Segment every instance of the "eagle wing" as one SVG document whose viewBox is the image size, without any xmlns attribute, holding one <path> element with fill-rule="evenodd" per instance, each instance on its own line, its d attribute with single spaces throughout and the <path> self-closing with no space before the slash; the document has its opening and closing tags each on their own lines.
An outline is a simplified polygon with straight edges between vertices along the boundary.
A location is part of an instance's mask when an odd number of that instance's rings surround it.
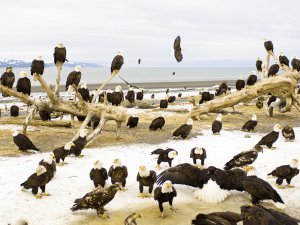
<svg viewBox="0 0 300 225">
<path fill-rule="evenodd" d="M 277 177 L 283 177 L 288 176 L 291 172 L 290 166 L 288 165 L 282 165 L 284 166 L 280 166 L 276 168 L 276 169 L 271 172 L 271 174 Z"/>
<path fill-rule="evenodd" d="M 175 51 L 181 51 L 181 45 L 180 47 L 181 41 L 181 37 L 179 36 L 178 35 L 174 41 L 174 46 L 173 44 L 174 50 Z"/>
<path fill-rule="evenodd" d="M 158 155 L 165 153 L 165 150 L 160 148 L 157 149 L 151 152 L 151 155 L 155 154 Z"/>
<path fill-rule="evenodd" d="M 255 161 L 256 157 L 257 159 L 257 154 L 254 153 L 257 153 L 253 150 L 249 150 L 251 151 L 245 151 L 238 154 L 234 156 L 231 160 L 226 163 L 224 169 L 226 170 L 230 169 L 234 167 L 238 167 L 250 164 Z"/>
<path fill-rule="evenodd" d="M 24 150 L 30 149 L 33 150 L 37 150 L 37 151 L 39 150 L 32 142 L 28 137 L 23 134 L 19 133 L 21 134 L 18 134 L 18 136 L 14 138 L 14 140 L 17 146 L 23 149 Z"/>
<path fill-rule="evenodd" d="M 181 125 L 178 129 L 173 132 L 173 136 L 177 137 L 180 136 L 188 136 L 190 133 L 192 129 L 192 126 L 187 124 L 182 124 L 184 125 Z"/>
</svg>

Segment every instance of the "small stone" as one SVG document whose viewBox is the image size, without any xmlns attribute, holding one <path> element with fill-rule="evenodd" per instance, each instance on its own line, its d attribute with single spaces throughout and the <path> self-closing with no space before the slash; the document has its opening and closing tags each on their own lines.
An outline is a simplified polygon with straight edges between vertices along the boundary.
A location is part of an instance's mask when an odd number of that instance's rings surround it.
<svg viewBox="0 0 300 225">
<path fill-rule="evenodd" d="M 247 138 L 251 138 L 252 137 L 248 134 L 247 134 L 243 137 Z"/>
</svg>

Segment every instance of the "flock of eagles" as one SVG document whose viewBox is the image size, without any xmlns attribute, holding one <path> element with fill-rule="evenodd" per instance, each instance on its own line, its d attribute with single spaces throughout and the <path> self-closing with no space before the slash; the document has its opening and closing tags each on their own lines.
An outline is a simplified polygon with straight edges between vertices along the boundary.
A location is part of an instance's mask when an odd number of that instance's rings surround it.
<svg viewBox="0 0 300 225">
<path fill-rule="evenodd" d="M 164 218 L 164 205 L 169 204 L 171 210 L 176 211 L 173 207 L 173 202 L 180 193 L 176 191 L 174 184 L 190 186 L 201 189 L 210 189 L 212 202 L 222 202 L 226 197 L 225 192 L 233 190 L 250 193 L 251 201 L 248 205 L 241 206 L 241 214 L 227 211 L 205 214 L 199 213 L 191 223 L 195 225 L 233 225 L 242 221 L 244 225 L 295 225 L 299 223 L 298 219 L 293 218 L 281 211 L 264 207 L 259 204 L 263 200 L 272 200 L 279 209 L 284 208 L 284 201 L 275 189 L 266 181 L 256 176 L 255 168 L 251 165 L 263 151 L 263 148 L 275 149 L 274 145 L 281 132 L 286 141 L 292 141 L 296 138 L 292 125 L 283 126 L 276 124 L 271 132 L 266 135 L 251 149 L 238 154 L 225 164 L 223 169 L 217 168 L 213 166 L 205 167 L 206 152 L 205 148 L 195 147 L 190 152 L 191 163 L 184 163 L 172 167 L 172 162 L 175 157 L 179 157 L 175 149 L 170 148 L 154 150 L 151 154 L 157 155 L 157 168 L 160 169 L 160 163 L 167 163 L 170 167 L 159 174 L 143 165 L 139 167 L 136 179 L 141 198 L 152 197 L 157 201 L 161 217 Z M 128 175 L 127 168 L 120 159 L 115 159 L 108 171 L 104 168 L 99 160 L 95 161 L 89 175 L 96 188 L 87 193 L 83 193 L 82 197 L 74 200 L 74 205 L 69 207 L 73 211 L 91 209 L 95 209 L 97 214 L 103 219 L 108 218 L 104 207 L 113 200 L 118 191 L 126 191 L 126 183 Z M 87 143 L 87 129 L 82 129 L 78 138 L 56 149 L 48 156 L 39 162 L 35 172 L 31 175 L 20 185 L 25 189 L 30 189 L 36 198 L 41 198 L 48 195 L 46 191 L 46 186 L 55 176 L 57 165 L 61 166 L 65 165 L 65 159 L 70 155 L 82 157 L 81 153 Z M 291 159 L 291 163 L 274 168 L 268 175 L 276 178 L 277 188 L 293 188 L 292 179 L 299 174 L 298 159 Z M 89 92 L 84 81 L 80 83 L 81 75 L 81 66 L 76 66 L 74 71 L 69 74 L 66 83 L 66 90 L 72 93 L 72 87 L 76 86 L 84 101 L 91 101 L 95 97 Z M 26 135 L 13 130 L 12 134 L 14 143 L 22 151 L 40 151 Z M 106 101 L 117 107 L 123 102 L 124 96 L 120 86 L 117 86 L 115 92 L 103 92 L 99 97 L 98 102 Z M 17 91 L 29 95 L 31 94 L 31 83 L 25 71 L 21 73 L 16 85 Z M 193 122 L 190 118 L 186 124 L 181 125 L 173 132 L 173 137 L 179 139 L 187 139 L 193 127 Z M 202 97 L 199 104 L 212 100 L 215 95 L 221 95 L 230 89 L 224 81 L 214 94 L 207 91 L 201 93 Z M 12 67 L 7 67 L 1 78 L 2 85 L 12 88 L 15 80 Z M 276 76 L 282 64 L 289 66 L 289 59 L 281 53 L 279 61 L 272 65 L 268 72 L 268 76 Z M 60 43 L 55 49 L 54 56 L 54 64 L 66 62 L 66 48 Z M 242 77 L 236 81 L 236 91 L 243 89 L 246 85 L 250 86 L 255 84 L 257 80 L 257 75 L 253 72 L 245 82 Z M 40 56 L 32 61 L 31 70 L 31 75 L 37 74 L 42 75 L 44 71 L 44 62 Z M 125 98 L 130 102 L 143 99 L 143 91 L 135 92 L 132 85 L 128 83 L 129 89 Z M 118 52 L 111 64 L 111 72 L 118 72 L 124 63 L 122 52 Z M 181 40 L 179 35 L 174 41 L 174 56 L 179 63 L 183 58 L 180 45 Z M 212 124 L 211 129 L 213 134 L 220 134 L 222 127 L 222 114 L 219 114 Z M 257 125 L 256 115 L 254 114 L 251 119 L 245 122 L 241 129 L 248 132 L 253 131 Z M 165 120 L 162 116 L 154 119 L 149 126 L 150 130 L 162 129 L 165 124 Z M 125 218 L 124 224 L 129 225 L 137 224 L 137 219 L 142 218 L 140 214 L 134 213 Z M 275 96 L 270 96 L 267 103 L 270 115 L 273 109 L 281 104 Z M 126 125 L 133 129 L 138 125 L 139 118 L 135 116 L 130 116 Z M 171 96 L 167 99 L 160 100 L 160 108 L 168 108 L 168 103 L 176 101 L 176 96 Z M 293 68 L 300 72 L 300 60 L 294 57 L 290 63 Z M 44 120 L 51 120 L 50 112 L 40 111 L 40 117 Z M 271 41 L 265 41 L 264 46 L 268 52 L 273 52 L 273 45 Z M 19 110 L 17 106 L 11 106 L 11 116 L 18 116 Z M 257 58 L 256 65 L 258 72 L 262 72 L 262 61 Z M 262 103 L 258 98 L 257 107 L 262 107 Z M 112 185 L 107 187 L 106 183 L 109 178 Z M 78 117 L 78 120 L 83 121 L 84 117 Z M 140 58 L 137 63 L 142 63 Z M 148 192 L 143 189 L 148 187 Z M 154 94 L 150 97 L 154 98 Z"/>
</svg>

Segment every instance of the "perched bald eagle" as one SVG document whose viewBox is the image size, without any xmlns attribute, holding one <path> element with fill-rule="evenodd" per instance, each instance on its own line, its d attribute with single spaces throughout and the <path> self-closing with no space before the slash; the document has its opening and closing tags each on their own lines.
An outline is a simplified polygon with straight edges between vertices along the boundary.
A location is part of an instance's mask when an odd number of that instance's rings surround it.
<svg viewBox="0 0 300 225">
<path fill-rule="evenodd" d="M 279 188 L 283 188 L 282 184 L 285 179 L 288 185 L 286 186 L 288 187 L 295 187 L 291 185 L 291 181 L 293 178 L 294 177 L 299 174 L 298 164 L 298 160 L 297 159 L 293 159 L 290 164 L 291 165 L 283 165 L 278 167 L 270 173 L 267 175 L 273 175 L 271 176 L 277 177 L 276 183 L 278 187 Z"/>
<path fill-rule="evenodd" d="M 282 134 L 286 141 L 291 141 L 295 140 L 295 134 L 293 128 L 290 124 L 286 125 L 282 130 Z"/>
<path fill-rule="evenodd" d="M 224 168 L 225 170 L 229 170 L 235 167 L 245 167 L 245 170 L 247 170 L 247 166 L 251 164 L 257 159 L 258 155 L 259 152 L 263 152 L 263 150 L 260 146 L 256 146 L 250 150 L 242 152 L 236 155 L 229 161 L 225 164 Z"/>
<path fill-rule="evenodd" d="M 238 80 L 236 82 L 236 90 L 238 90 L 238 91 L 244 88 L 245 86 L 245 82 L 243 78 L 243 76 L 240 76 Z"/>
<path fill-rule="evenodd" d="M 179 98 L 182 97 L 182 93 L 178 93 L 178 95 L 177 95 Z"/>
<path fill-rule="evenodd" d="M 174 55 L 177 62 L 181 62 L 183 58 L 183 56 L 181 52 L 181 37 L 178 35 L 175 40 L 174 43 L 173 47 L 174 49 Z"/>
<path fill-rule="evenodd" d="M 51 119 L 51 112 L 49 110 L 45 109 L 46 110 L 39 110 L 39 114 L 40 118 L 44 121 L 50 121 Z"/>
<path fill-rule="evenodd" d="M 249 120 L 243 125 L 241 129 L 242 131 L 246 131 L 251 132 L 249 131 L 254 131 L 254 130 L 257 125 L 257 116 L 254 114 L 253 113 L 251 120 Z"/>
<path fill-rule="evenodd" d="M 70 155 L 70 151 L 72 146 L 76 146 L 75 145 L 73 142 L 69 142 L 67 143 L 63 146 L 55 149 L 54 151 L 53 149 L 53 155 L 54 153 L 55 160 L 57 164 L 62 166 L 66 163 L 64 161 L 67 156 Z M 60 160 L 62 160 L 62 163 L 60 163 Z"/>
<path fill-rule="evenodd" d="M 32 61 L 31 68 L 31 75 L 35 76 L 34 75 L 36 74 L 37 75 L 43 75 L 45 64 L 43 60 L 42 61 L 42 56 L 38 55 L 40 56 L 36 56 L 38 57 Z M 35 78 L 34 79 L 35 81 Z"/>
<path fill-rule="evenodd" d="M 191 132 L 193 123 L 193 120 L 191 119 L 189 119 L 186 124 L 184 124 L 182 125 L 173 132 L 173 138 L 179 138 L 186 139 Z"/>
<path fill-rule="evenodd" d="M 19 115 L 19 107 L 16 105 L 12 105 L 10 108 L 10 116 L 13 117 L 18 117 Z"/>
<path fill-rule="evenodd" d="M 81 66 L 76 66 L 74 70 L 70 73 L 69 74 L 66 81 L 66 92 L 67 90 L 70 95 L 72 91 L 73 91 L 73 89 L 72 85 L 75 85 L 77 87 L 80 82 L 81 78 Z"/>
<path fill-rule="evenodd" d="M 41 165 L 38 165 L 37 169 L 36 167 L 36 172 L 30 176 L 27 180 L 20 185 L 21 186 L 22 186 L 26 189 L 32 189 L 32 193 L 34 194 L 36 198 L 41 198 L 41 195 L 38 194 L 38 189 L 39 187 L 42 191 L 42 196 L 46 196 L 50 195 L 45 192 L 46 188 L 46 184 L 50 181 L 49 176 L 45 167 Z"/>
<path fill-rule="evenodd" d="M 257 78 L 255 70 L 254 72 L 253 70 L 250 76 L 249 76 L 246 83 L 248 86 L 252 86 L 253 85 L 257 82 Z"/>
<path fill-rule="evenodd" d="M 201 98 L 199 102 L 199 104 L 201 104 L 208 101 L 212 100 L 211 97 L 210 93 L 206 88 L 201 94 Z"/>
<path fill-rule="evenodd" d="M 280 67 L 278 63 L 276 61 L 275 64 L 271 65 L 268 71 L 268 77 L 274 76 L 278 74 L 277 73 L 279 72 Z"/>
<path fill-rule="evenodd" d="M 282 53 L 284 52 L 281 52 L 279 58 L 279 62 L 281 65 L 285 65 L 289 67 L 289 59 Z"/>
<path fill-rule="evenodd" d="M 155 98 L 155 94 L 154 93 L 151 95 L 151 99 L 154 99 Z"/>
<path fill-rule="evenodd" d="M 263 63 L 261 59 L 259 58 L 257 58 L 256 63 L 256 68 L 258 72 L 262 72 L 262 65 Z"/>
<path fill-rule="evenodd" d="M 121 190 L 125 191 L 126 179 L 128 176 L 128 172 L 127 167 L 123 165 L 120 159 L 115 159 L 113 160 L 113 164 L 110 168 L 108 174 L 109 177 L 111 177 L 111 183 L 113 184 L 117 183 L 122 184 L 123 189 Z"/>
<path fill-rule="evenodd" d="M 139 197 L 145 198 L 143 197 L 151 197 L 151 196 L 155 182 L 156 182 L 156 172 L 152 170 L 149 170 L 145 167 L 147 166 L 140 166 L 139 169 L 137 176 L 137 182 L 139 182 L 139 189 L 140 193 Z M 149 187 L 149 194 L 144 194 L 143 191 L 144 186 Z"/>
<path fill-rule="evenodd" d="M 69 61 L 66 58 L 66 49 L 62 43 L 58 44 L 54 49 L 54 64 L 57 65 L 57 63 L 65 63 L 65 61 Z"/>
<path fill-rule="evenodd" d="M 291 62 L 292 67 L 293 69 L 298 71 L 299 73 L 300 69 L 300 61 L 297 57 L 296 59 L 296 56 L 294 56 Z"/>
<path fill-rule="evenodd" d="M 114 58 L 111 64 L 111 73 L 113 73 L 113 72 L 117 74 L 121 68 L 124 62 L 123 54 L 122 51 L 118 51 L 116 56 Z"/>
<path fill-rule="evenodd" d="M 160 108 L 162 109 L 166 109 L 168 106 L 168 100 L 166 99 L 161 99 L 160 102 Z"/>
<path fill-rule="evenodd" d="M 85 81 L 82 81 L 80 87 L 79 89 L 78 87 L 78 92 L 79 92 L 83 100 L 87 102 L 90 102 L 90 98 L 89 89 L 88 90 L 87 85 Z"/>
<path fill-rule="evenodd" d="M 94 167 L 93 168 L 90 172 L 90 178 L 93 182 L 95 187 L 99 186 L 104 187 L 105 185 L 106 180 L 108 179 L 107 170 L 104 168 L 103 168 L 101 163 L 100 160 L 96 160 L 94 163 Z"/>
<path fill-rule="evenodd" d="M 122 105 L 120 104 L 124 101 L 124 97 L 121 86 L 116 86 L 115 90 L 112 94 L 112 99 L 111 101 L 112 105 L 116 105 L 117 106 Z"/>
<path fill-rule="evenodd" d="M 267 146 L 269 148 L 275 149 L 275 147 L 272 147 L 273 145 L 277 140 L 279 136 L 279 133 L 282 128 L 282 126 L 278 124 L 276 124 L 275 126 L 274 124 L 273 131 L 263 137 L 262 138 L 256 145 L 265 146 Z"/>
<path fill-rule="evenodd" d="M 242 221 L 242 218 L 240 214 L 231 212 L 229 211 L 225 211 L 227 212 L 217 212 L 206 214 L 201 214 L 203 213 L 198 214 L 194 220 L 192 220 L 192 225 L 235 225 L 239 222 Z"/>
<path fill-rule="evenodd" d="M 228 89 L 227 82 L 225 81 L 223 81 L 218 88 L 215 93 L 216 96 L 221 96 L 222 94 L 226 94 L 226 93 Z"/>
<path fill-rule="evenodd" d="M 86 194 L 81 198 L 74 200 L 74 204 L 70 210 L 74 211 L 88 209 L 94 209 L 97 211 L 97 215 L 104 219 L 110 217 L 104 213 L 106 210 L 104 208 L 109 202 L 113 200 L 119 188 L 120 187 L 116 184 L 112 184 L 109 188 L 103 188 L 100 186 L 97 187 L 92 191 Z"/>
<path fill-rule="evenodd" d="M 172 103 L 175 102 L 176 98 L 175 96 L 169 96 L 168 101 L 168 103 Z"/>
<path fill-rule="evenodd" d="M 112 90 L 110 89 L 108 89 L 106 93 L 106 97 L 108 102 L 111 103 L 112 103 Z"/>
<path fill-rule="evenodd" d="M 273 45 L 272 41 L 265 39 L 264 40 L 264 46 L 267 52 L 269 53 L 273 53 L 274 48 Z"/>
<path fill-rule="evenodd" d="M 204 162 L 207 156 L 206 155 L 206 150 L 203 148 L 198 148 L 196 147 L 192 149 L 191 148 L 190 157 L 191 158 L 193 159 L 193 162 L 196 166 L 197 159 L 200 159 L 201 161 L 201 166 L 204 166 Z"/>
<path fill-rule="evenodd" d="M 19 150 L 23 151 L 30 150 L 38 151 L 40 150 L 36 147 L 35 146 L 27 136 L 23 134 L 18 132 L 17 130 L 13 130 L 12 134 L 14 143 L 18 146 Z"/>
<path fill-rule="evenodd" d="M 53 160 L 54 155 L 52 154 L 50 154 L 47 156 L 39 162 L 39 165 L 41 165 L 45 167 L 47 171 L 47 172 L 49 175 L 49 181 L 53 178 L 56 172 L 56 164 L 54 160 Z"/>
<path fill-rule="evenodd" d="M 12 67 L 10 66 L 11 67 L 6 67 L 6 70 L 2 75 L 0 79 L 1 81 L 1 85 L 5 86 L 9 88 L 12 88 L 15 81 L 15 75 L 14 75 Z M 7 97 L 10 96 L 3 93 L 2 94 L 3 97 Z"/>
<path fill-rule="evenodd" d="M 29 78 L 27 77 L 27 73 L 25 71 L 21 71 L 20 74 L 20 78 L 18 79 L 16 87 L 17 91 L 27 95 L 30 96 L 31 92 L 31 82 Z"/>
<path fill-rule="evenodd" d="M 81 152 L 87 143 L 87 137 L 86 139 L 87 133 L 87 129 L 82 129 L 80 132 L 80 134 L 78 138 L 73 141 L 74 145 L 75 146 L 72 146 L 70 150 L 70 154 L 74 154 L 77 157 L 82 157 L 85 155 L 81 155 Z"/>
<path fill-rule="evenodd" d="M 133 89 L 133 88 L 130 87 L 125 97 L 125 99 L 127 99 L 131 104 L 134 103 L 135 99 L 135 93 Z"/>
<path fill-rule="evenodd" d="M 156 131 L 158 129 L 163 129 L 161 128 L 165 125 L 165 121 L 164 117 L 160 116 L 160 117 L 155 118 L 151 123 L 149 127 L 150 130 L 154 130 Z"/>
<path fill-rule="evenodd" d="M 128 118 L 127 125 L 125 125 L 130 127 L 128 128 L 133 128 L 137 126 L 139 119 L 139 117 L 131 116 Z"/>
<path fill-rule="evenodd" d="M 142 101 L 144 97 L 144 93 L 143 90 L 139 90 L 136 95 L 136 99 L 141 101 L 141 99 Z"/>
<path fill-rule="evenodd" d="M 141 59 L 138 59 L 138 64 L 142 63 L 141 62 Z"/>
<path fill-rule="evenodd" d="M 213 134 L 219 134 L 222 128 L 222 121 L 221 123 L 222 118 L 222 114 L 219 114 L 215 121 L 213 121 L 212 126 L 212 130 Z"/>
<path fill-rule="evenodd" d="M 262 206 L 258 205 L 246 205 L 241 207 L 241 216 L 243 219 L 243 224 L 246 225 L 298 225 L 300 221 L 300 220 L 293 218 L 286 214 L 280 211 L 277 211 L 273 209 L 268 209 Z"/>
<path fill-rule="evenodd" d="M 163 202 L 169 202 L 170 208 L 172 211 L 176 211 L 175 210 L 172 205 L 173 205 L 173 200 L 177 195 L 176 189 L 173 186 L 171 181 L 165 181 L 161 187 L 156 187 L 154 191 L 154 200 L 158 201 L 159 205 L 160 213 L 161 211 L 161 215 L 162 219 L 164 216 Z"/>
<path fill-rule="evenodd" d="M 174 158 L 178 155 L 178 152 L 175 150 L 171 148 L 167 148 L 166 150 L 160 148 L 151 152 L 151 155 L 158 155 L 157 164 L 156 168 L 160 169 L 160 166 L 161 162 L 167 162 L 171 168 L 172 166 L 172 162 Z"/>
</svg>

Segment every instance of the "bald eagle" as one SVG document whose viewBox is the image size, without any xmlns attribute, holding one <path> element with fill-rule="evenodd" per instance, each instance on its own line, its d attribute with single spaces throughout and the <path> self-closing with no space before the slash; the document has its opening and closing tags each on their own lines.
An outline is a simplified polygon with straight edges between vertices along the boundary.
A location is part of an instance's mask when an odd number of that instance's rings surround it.
<svg viewBox="0 0 300 225">
<path fill-rule="evenodd" d="M 245 86 L 245 82 L 243 78 L 243 76 L 239 77 L 239 78 L 236 82 L 236 90 L 238 90 L 238 91 L 244 88 Z"/>
<path fill-rule="evenodd" d="M 176 98 L 175 96 L 169 96 L 168 101 L 168 103 L 172 103 L 175 102 Z"/>
<path fill-rule="evenodd" d="M 123 190 L 123 191 L 127 190 L 125 188 L 126 183 L 126 179 L 128 176 L 128 172 L 127 167 L 123 165 L 120 159 L 115 159 L 113 160 L 113 164 L 110 168 L 108 174 L 109 177 L 111 177 L 111 183 L 113 184 L 118 183 L 122 184 Z"/>
<path fill-rule="evenodd" d="M 207 90 L 204 90 L 201 94 L 201 100 L 200 98 L 199 104 L 201 104 L 208 101 L 212 100 L 210 94 L 211 93 Z"/>
<path fill-rule="evenodd" d="M 241 216 L 243 219 L 243 224 L 248 225 L 298 225 L 300 221 L 300 220 L 293 218 L 286 214 L 280 211 L 277 211 L 273 209 L 268 209 L 262 206 L 258 205 L 246 205 L 241 207 Z"/>
<path fill-rule="evenodd" d="M 27 73 L 25 71 L 21 71 L 20 74 L 20 78 L 18 79 L 16 87 L 17 91 L 27 95 L 30 96 L 31 92 L 31 82 L 27 76 Z"/>
<path fill-rule="evenodd" d="M 2 75 L 0 79 L 1 81 L 1 85 L 5 86 L 9 88 L 12 88 L 15 81 L 15 75 L 14 75 L 12 67 L 6 67 L 6 70 Z M 3 97 L 7 97 L 10 96 L 3 93 L 2 94 Z"/>
<path fill-rule="evenodd" d="M 264 40 L 264 46 L 267 52 L 269 53 L 273 53 L 274 48 L 273 45 L 272 41 L 265 39 Z"/>
<path fill-rule="evenodd" d="M 297 57 L 296 59 L 296 56 L 294 56 L 291 62 L 292 67 L 293 69 L 298 71 L 299 73 L 300 69 L 300 61 Z"/>
<path fill-rule="evenodd" d="M 279 133 L 282 128 L 282 126 L 278 124 L 276 124 L 275 126 L 274 124 L 273 131 L 269 133 L 263 137 L 261 139 L 256 145 L 265 146 L 269 147 L 267 148 L 271 148 L 275 149 L 275 147 L 272 147 L 273 145 L 277 140 L 279 136 Z"/>
<path fill-rule="evenodd" d="M 41 198 L 41 195 L 38 194 L 38 189 L 39 187 L 42 191 L 42 195 L 44 196 L 46 196 L 49 195 L 45 192 L 46 186 L 46 184 L 50 181 L 49 176 L 45 167 L 41 165 L 40 165 L 36 168 L 36 172 L 29 177 L 26 181 L 21 184 L 25 189 L 32 189 L 32 193 L 34 194 L 36 198 Z"/>
<path fill-rule="evenodd" d="M 19 150 L 23 151 L 30 150 L 38 151 L 40 150 L 36 147 L 35 146 L 27 136 L 23 134 L 18 132 L 17 130 L 13 130 L 12 134 L 14 143 L 18 146 Z"/>
<path fill-rule="evenodd" d="M 68 143 L 61 147 L 57 148 L 54 151 L 53 149 L 53 153 L 55 158 L 56 163 L 60 163 L 60 160 L 64 161 L 58 165 L 63 165 L 66 163 L 64 162 L 65 158 L 69 155 L 70 155 L 70 151 L 72 146 L 74 146 L 76 145 L 72 142 L 68 142 Z"/>
<path fill-rule="evenodd" d="M 94 162 L 94 166 L 90 172 L 90 178 L 93 182 L 95 187 L 99 186 L 104 187 L 105 185 L 105 183 L 108 178 L 107 171 L 106 169 L 102 167 L 102 164 L 99 159 Z"/>
<path fill-rule="evenodd" d="M 286 125 L 282 130 L 282 134 L 286 141 L 293 141 L 295 138 L 295 134 L 292 126 L 289 124 L 290 125 Z"/>
<path fill-rule="evenodd" d="M 294 187 L 290 184 L 293 177 L 294 177 L 299 174 L 298 164 L 298 160 L 297 159 L 293 159 L 290 164 L 291 165 L 283 165 L 278 167 L 270 173 L 267 175 L 273 175 L 271 176 L 277 177 L 276 183 L 279 188 L 283 188 L 282 184 L 285 179 L 288 185 L 286 186 L 289 187 Z"/>
<path fill-rule="evenodd" d="M 19 107 L 16 105 L 12 105 L 10 108 L 10 116 L 13 117 L 18 117 L 19 115 Z"/>
<path fill-rule="evenodd" d="M 125 99 L 127 99 L 131 104 L 134 103 L 135 99 L 135 93 L 133 89 L 133 88 L 130 87 L 125 97 Z"/>
<path fill-rule="evenodd" d="M 173 186 L 171 181 L 165 181 L 161 187 L 156 187 L 156 189 L 154 191 L 154 200 L 158 201 L 159 205 L 160 213 L 161 211 L 161 215 L 162 219 L 164 216 L 163 202 L 169 202 L 170 208 L 172 211 L 176 211 L 173 207 L 173 200 L 177 195 L 176 189 Z"/>
<path fill-rule="evenodd" d="M 72 85 L 75 85 L 77 87 L 80 82 L 81 78 L 81 66 L 76 66 L 74 70 L 70 73 L 69 74 L 66 81 L 66 91 L 68 91 L 69 95 L 73 90 Z"/>
<path fill-rule="evenodd" d="M 155 182 L 156 182 L 156 172 L 152 170 L 149 170 L 145 167 L 147 166 L 140 166 L 139 169 L 137 176 L 137 182 L 139 182 L 139 189 L 140 193 L 139 197 L 143 197 L 141 198 L 147 197 L 151 197 L 151 196 Z M 144 194 L 143 191 L 144 186 L 149 187 L 149 194 Z"/>
<path fill-rule="evenodd" d="M 160 108 L 162 109 L 166 109 L 168 106 L 168 100 L 166 99 L 161 99 L 160 102 Z"/>
<path fill-rule="evenodd" d="M 193 159 L 193 163 L 196 164 L 198 158 L 199 159 L 201 160 L 201 166 L 204 166 L 204 162 L 207 156 L 206 155 L 206 150 L 203 148 L 198 148 L 196 147 L 192 149 L 191 148 L 190 157 L 191 158 Z"/>
<path fill-rule="evenodd" d="M 263 63 L 261 59 L 259 58 L 257 58 L 256 63 L 256 68 L 258 72 L 262 72 L 262 65 Z"/>
<path fill-rule="evenodd" d="M 250 76 L 249 76 L 246 83 L 248 86 L 252 86 L 257 82 L 257 78 L 255 70 L 254 72 L 253 70 Z"/>
<path fill-rule="evenodd" d="M 263 152 L 263 149 L 259 146 L 258 145 L 256 146 L 250 150 L 242 152 L 236 155 L 229 161 L 225 164 L 224 169 L 227 170 L 231 169 L 235 167 L 240 167 L 247 166 L 251 164 L 257 159 L 258 155 L 259 152 Z"/>
<path fill-rule="evenodd" d="M 212 126 L 212 130 L 213 134 L 219 134 L 222 128 L 222 120 L 221 122 L 222 118 L 222 114 L 219 114 L 215 121 L 213 121 Z"/>
<path fill-rule="evenodd" d="M 154 130 L 156 131 L 158 129 L 163 129 L 161 128 L 165 125 L 165 121 L 164 117 L 160 116 L 160 117 L 155 118 L 151 123 L 149 127 L 150 130 Z"/>
<path fill-rule="evenodd" d="M 178 95 L 177 95 L 179 98 L 182 97 L 182 93 L 178 93 Z"/>
<path fill-rule="evenodd" d="M 51 154 L 47 156 L 39 162 L 39 165 L 41 165 L 45 167 L 47 171 L 47 172 L 49 175 L 49 181 L 53 178 L 56 172 L 56 164 L 54 160 L 53 159 L 54 155 L 52 154 Z"/>
<path fill-rule="evenodd" d="M 112 94 L 112 99 L 111 101 L 112 105 L 116 105 L 117 106 L 122 105 L 120 104 L 124 101 L 124 97 L 121 86 L 116 86 L 115 90 Z"/>
<path fill-rule="evenodd" d="M 139 90 L 136 95 L 136 99 L 141 101 L 141 99 L 142 101 L 144 97 L 144 93 L 143 90 Z"/>
<path fill-rule="evenodd" d="M 74 204 L 70 210 L 74 211 L 88 209 L 94 209 L 97 211 L 97 215 L 104 219 L 110 217 L 104 213 L 106 210 L 104 208 L 109 202 L 113 200 L 119 188 L 119 186 L 115 184 L 114 184 L 107 188 L 103 188 L 100 186 L 97 187 L 92 191 L 86 194 L 81 198 L 74 200 Z"/>
<path fill-rule="evenodd" d="M 249 131 L 254 131 L 255 128 L 257 124 L 257 116 L 254 114 L 253 113 L 251 120 L 249 120 L 243 125 L 241 129 L 242 131 L 246 131 L 251 132 Z"/>
<path fill-rule="evenodd" d="M 70 154 L 74 154 L 77 157 L 82 157 L 85 155 L 81 155 L 81 152 L 87 143 L 87 137 L 86 139 L 87 134 L 87 130 L 86 129 L 82 129 L 80 132 L 80 134 L 78 138 L 73 141 L 74 145 L 74 147 L 73 145 L 70 151 Z"/>
<path fill-rule="evenodd" d="M 45 64 L 43 60 L 42 61 L 42 56 L 37 56 L 37 58 L 32 61 L 31 68 L 31 75 L 43 75 Z"/>
<path fill-rule="evenodd" d="M 151 95 L 151 99 L 154 99 L 155 98 L 155 94 L 154 93 Z"/>
<path fill-rule="evenodd" d="M 282 53 L 284 52 L 281 52 L 279 58 L 279 62 L 281 65 L 285 65 L 289 67 L 289 59 Z"/>
<path fill-rule="evenodd" d="M 51 112 L 49 110 L 45 109 L 46 110 L 39 110 L 39 114 L 40 118 L 44 121 L 50 121 L 51 119 Z"/>
<path fill-rule="evenodd" d="M 271 65 L 268 71 L 268 77 L 274 76 L 277 75 L 278 71 L 279 72 L 280 67 L 278 63 L 276 62 L 275 64 Z"/>
<path fill-rule="evenodd" d="M 111 64 L 111 72 L 112 74 L 115 70 L 116 75 L 118 73 L 122 66 L 124 62 L 123 54 L 122 51 L 118 51 L 116 56 L 114 58 Z"/>
<path fill-rule="evenodd" d="M 66 53 L 67 55 L 66 49 L 63 44 L 62 45 L 61 43 L 57 45 L 54 49 L 54 63 L 56 66 L 58 62 L 62 63 L 66 63 L 64 62 L 69 60 L 66 59 Z"/>
<path fill-rule="evenodd" d="M 133 128 L 137 126 L 139 119 L 139 117 L 131 116 L 128 118 L 127 125 L 125 125 L 130 127 L 128 128 Z"/>
<path fill-rule="evenodd" d="M 198 214 L 194 220 L 192 220 L 192 225 L 235 225 L 239 222 L 242 221 L 242 218 L 240 214 L 231 212 L 229 211 L 225 211 L 227 212 L 215 212 L 207 214 L 201 214 L 203 213 Z"/>
<path fill-rule="evenodd" d="M 174 54 L 175 58 L 178 63 L 182 61 L 183 57 L 182 53 L 181 52 L 181 37 L 178 35 L 175 40 L 174 43 L 173 47 L 174 49 Z"/>
<path fill-rule="evenodd" d="M 157 164 L 157 168 L 160 169 L 160 163 L 163 162 L 167 162 L 171 168 L 172 166 L 172 162 L 174 158 L 178 155 L 178 152 L 175 150 L 171 148 L 167 148 L 166 150 L 160 148 L 151 152 L 151 155 L 159 155 L 158 157 Z"/>
<path fill-rule="evenodd" d="M 223 81 L 218 88 L 215 93 L 216 96 L 219 96 L 223 94 L 227 94 L 226 93 L 228 89 L 227 82 L 225 81 Z"/>
<path fill-rule="evenodd" d="M 182 125 L 173 132 L 173 138 L 179 138 L 186 139 L 190 133 L 192 129 L 193 120 L 191 119 L 189 119 L 186 124 L 184 124 Z"/>
<path fill-rule="evenodd" d="M 82 81 L 80 87 L 79 89 L 78 87 L 78 92 L 79 92 L 83 100 L 87 102 L 90 102 L 90 98 L 89 89 L 88 90 L 87 85 L 85 81 Z"/>
</svg>

